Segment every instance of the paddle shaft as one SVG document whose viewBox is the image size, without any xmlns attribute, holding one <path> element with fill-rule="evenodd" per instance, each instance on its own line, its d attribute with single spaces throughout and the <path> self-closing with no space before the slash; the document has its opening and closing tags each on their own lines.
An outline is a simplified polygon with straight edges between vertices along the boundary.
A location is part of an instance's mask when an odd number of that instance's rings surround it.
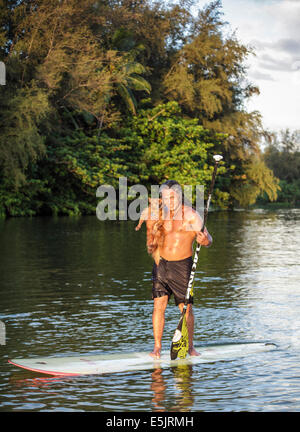
<svg viewBox="0 0 300 432">
<path fill-rule="evenodd" d="M 184 315 L 186 311 L 191 291 L 193 287 L 194 280 L 198 259 L 199 253 L 202 245 L 197 242 L 197 245 L 195 251 L 189 282 L 188 287 L 185 298 L 184 308 L 182 314 Z M 204 211 L 204 216 L 202 226 L 200 231 L 203 233 L 204 231 L 208 215 L 208 212 L 210 204 L 216 176 L 217 172 L 218 164 L 221 159 L 215 159 L 215 162 L 214 169 L 210 186 L 208 197 Z"/>
</svg>

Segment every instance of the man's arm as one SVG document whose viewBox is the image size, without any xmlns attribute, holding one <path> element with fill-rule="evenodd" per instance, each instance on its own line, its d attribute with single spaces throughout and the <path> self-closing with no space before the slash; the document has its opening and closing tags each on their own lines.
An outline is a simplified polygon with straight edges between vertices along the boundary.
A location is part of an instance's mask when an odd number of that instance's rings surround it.
<svg viewBox="0 0 300 432">
<path fill-rule="evenodd" d="M 200 230 L 196 235 L 196 239 L 198 243 L 205 247 L 210 247 L 213 241 L 212 237 L 211 236 L 205 227 L 203 234 Z"/>
<path fill-rule="evenodd" d="M 194 210 L 190 213 L 189 222 L 189 226 L 191 230 L 195 232 L 196 241 L 200 244 L 205 247 L 210 247 L 213 241 L 212 237 L 205 226 L 203 234 L 201 231 L 203 221 L 200 215 Z"/>
<path fill-rule="evenodd" d="M 154 236 L 153 233 L 152 229 L 153 227 L 154 221 L 150 220 L 147 220 L 146 223 L 147 232 L 146 233 L 146 238 L 147 238 L 146 242 L 148 253 L 152 253 L 153 251 Z"/>
</svg>

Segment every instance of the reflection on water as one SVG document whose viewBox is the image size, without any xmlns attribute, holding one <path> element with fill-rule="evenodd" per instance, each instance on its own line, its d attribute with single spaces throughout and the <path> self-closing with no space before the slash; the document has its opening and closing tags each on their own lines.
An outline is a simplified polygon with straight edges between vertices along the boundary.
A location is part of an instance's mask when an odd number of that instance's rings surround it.
<svg viewBox="0 0 300 432">
<path fill-rule="evenodd" d="M 176 406 L 172 407 L 172 411 L 190 411 L 193 405 L 194 400 L 193 381 L 193 369 L 192 365 L 181 365 L 171 369 L 174 376 L 174 381 L 178 394 L 176 398 Z"/>
<path fill-rule="evenodd" d="M 152 376 L 151 390 L 153 391 L 153 396 L 152 400 L 154 412 L 172 411 L 179 412 L 190 411 L 193 406 L 194 399 L 193 394 L 193 382 L 192 378 L 193 370 L 193 365 L 180 365 L 169 369 L 173 375 L 173 383 L 176 393 L 172 406 L 166 406 L 166 401 L 168 393 L 168 381 L 164 379 L 163 373 L 164 373 L 163 369 L 158 368 L 153 371 Z"/>
<path fill-rule="evenodd" d="M 61 378 L 41 377 L 29 372 L 19 370 L 6 362 L 8 358 L 37 356 L 144 351 L 152 350 L 151 260 L 145 251 L 145 228 L 135 233 L 133 222 L 99 222 L 96 217 L 11 219 L 0 221 L 1 262 L 0 319 L 6 326 L 6 345 L 1 347 L 0 410 L 161 411 L 179 411 L 300 410 L 299 376 L 300 326 L 299 316 L 300 296 L 299 284 L 300 210 L 274 211 L 252 211 L 211 213 L 208 226 L 215 240 L 211 248 L 201 250 L 195 286 L 195 344 L 260 340 L 271 340 L 280 345 L 279 351 L 262 353 L 231 361 L 172 368 L 114 374 L 107 376 L 88 376 Z M 163 339 L 163 349 L 169 349 L 170 340 L 179 320 L 179 310 L 171 300 L 166 312 L 166 324 Z"/>
<path fill-rule="evenodd" d="M 162 374 L 163 370 L 159 368 L 156 368 L 151 375 L 152 379 L 151 385 L 151 389 L 153 392 L 153 396 L 152 400 L 153 406 L 153 411 L 165 411 L 164 404 L 166 396 L 167 386 Z"/>
</svg>

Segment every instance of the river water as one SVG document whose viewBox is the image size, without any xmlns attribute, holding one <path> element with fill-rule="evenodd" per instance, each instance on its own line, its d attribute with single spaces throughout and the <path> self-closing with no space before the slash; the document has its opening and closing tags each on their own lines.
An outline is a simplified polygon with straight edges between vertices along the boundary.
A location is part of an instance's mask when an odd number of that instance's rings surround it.
<svg viewBox="0 0 300 432">
<path fill-rule="evenodd" d="M 51 377 L 19 369 L 7 363 L 8 358 L 44 356 L 128 352 L 152 350 L 151 260 L 145 250 L 145 227 L 138 232 L 134 230 L 135 222 L 101 222 L 94 216 L 75 218 L 14 218 L 0 221 L 1 278 L 0 301 L 0 318 L 6 329 L 5 345 L 0 345 L 0 411 L 94 411 L 117 412 L 146 411 L 151 412 L 300 411 L 300 210 L 212 212 L 209 216 L 208 228 L 214 239 L 213 247 L 201 249 L 196 278 L 194 298 L 195 330 L 195 345 L 253 341 L 270 341 L 278 344 L 278 349 L 231 360 L 183 367 L 75 377 Z M 162 348 L 167 350 L 181 314 L 171 299 L 166 312 L 166 323 Z"/>
</svg>

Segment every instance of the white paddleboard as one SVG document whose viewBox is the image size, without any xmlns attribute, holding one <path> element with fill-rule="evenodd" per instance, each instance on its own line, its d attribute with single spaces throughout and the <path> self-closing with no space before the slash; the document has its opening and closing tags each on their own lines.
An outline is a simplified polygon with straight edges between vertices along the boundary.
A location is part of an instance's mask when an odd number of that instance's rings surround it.
<svg viewBox="0 0 300 432">
<path fill-rule="evenodd" d="M 120 354 L 83 355 L 79 356 L 59 357 L 48 357 L 25 359 L 20 358 L 8 360 L 12 365 L 32 371 L 51 375 L 70 376 L 78 375 L 99 374 L 133 371 L 160 368 L 166 368 L 181 365 L 186 365 L 213 362 L 224 360 L 228 360 L 246 356 L 256 353 L 273 350 L 277 348 L 276 344 L 261 342 L 256 342 L 252 343 L 242 343 L 215 345 L 195 348 L 202 355 L 198 356 L 188 356 L 184 359 L 171 360 L 169 351 L 162 352 L 161 359 L 153 359 L 147 352 Z"/>
</svg>

